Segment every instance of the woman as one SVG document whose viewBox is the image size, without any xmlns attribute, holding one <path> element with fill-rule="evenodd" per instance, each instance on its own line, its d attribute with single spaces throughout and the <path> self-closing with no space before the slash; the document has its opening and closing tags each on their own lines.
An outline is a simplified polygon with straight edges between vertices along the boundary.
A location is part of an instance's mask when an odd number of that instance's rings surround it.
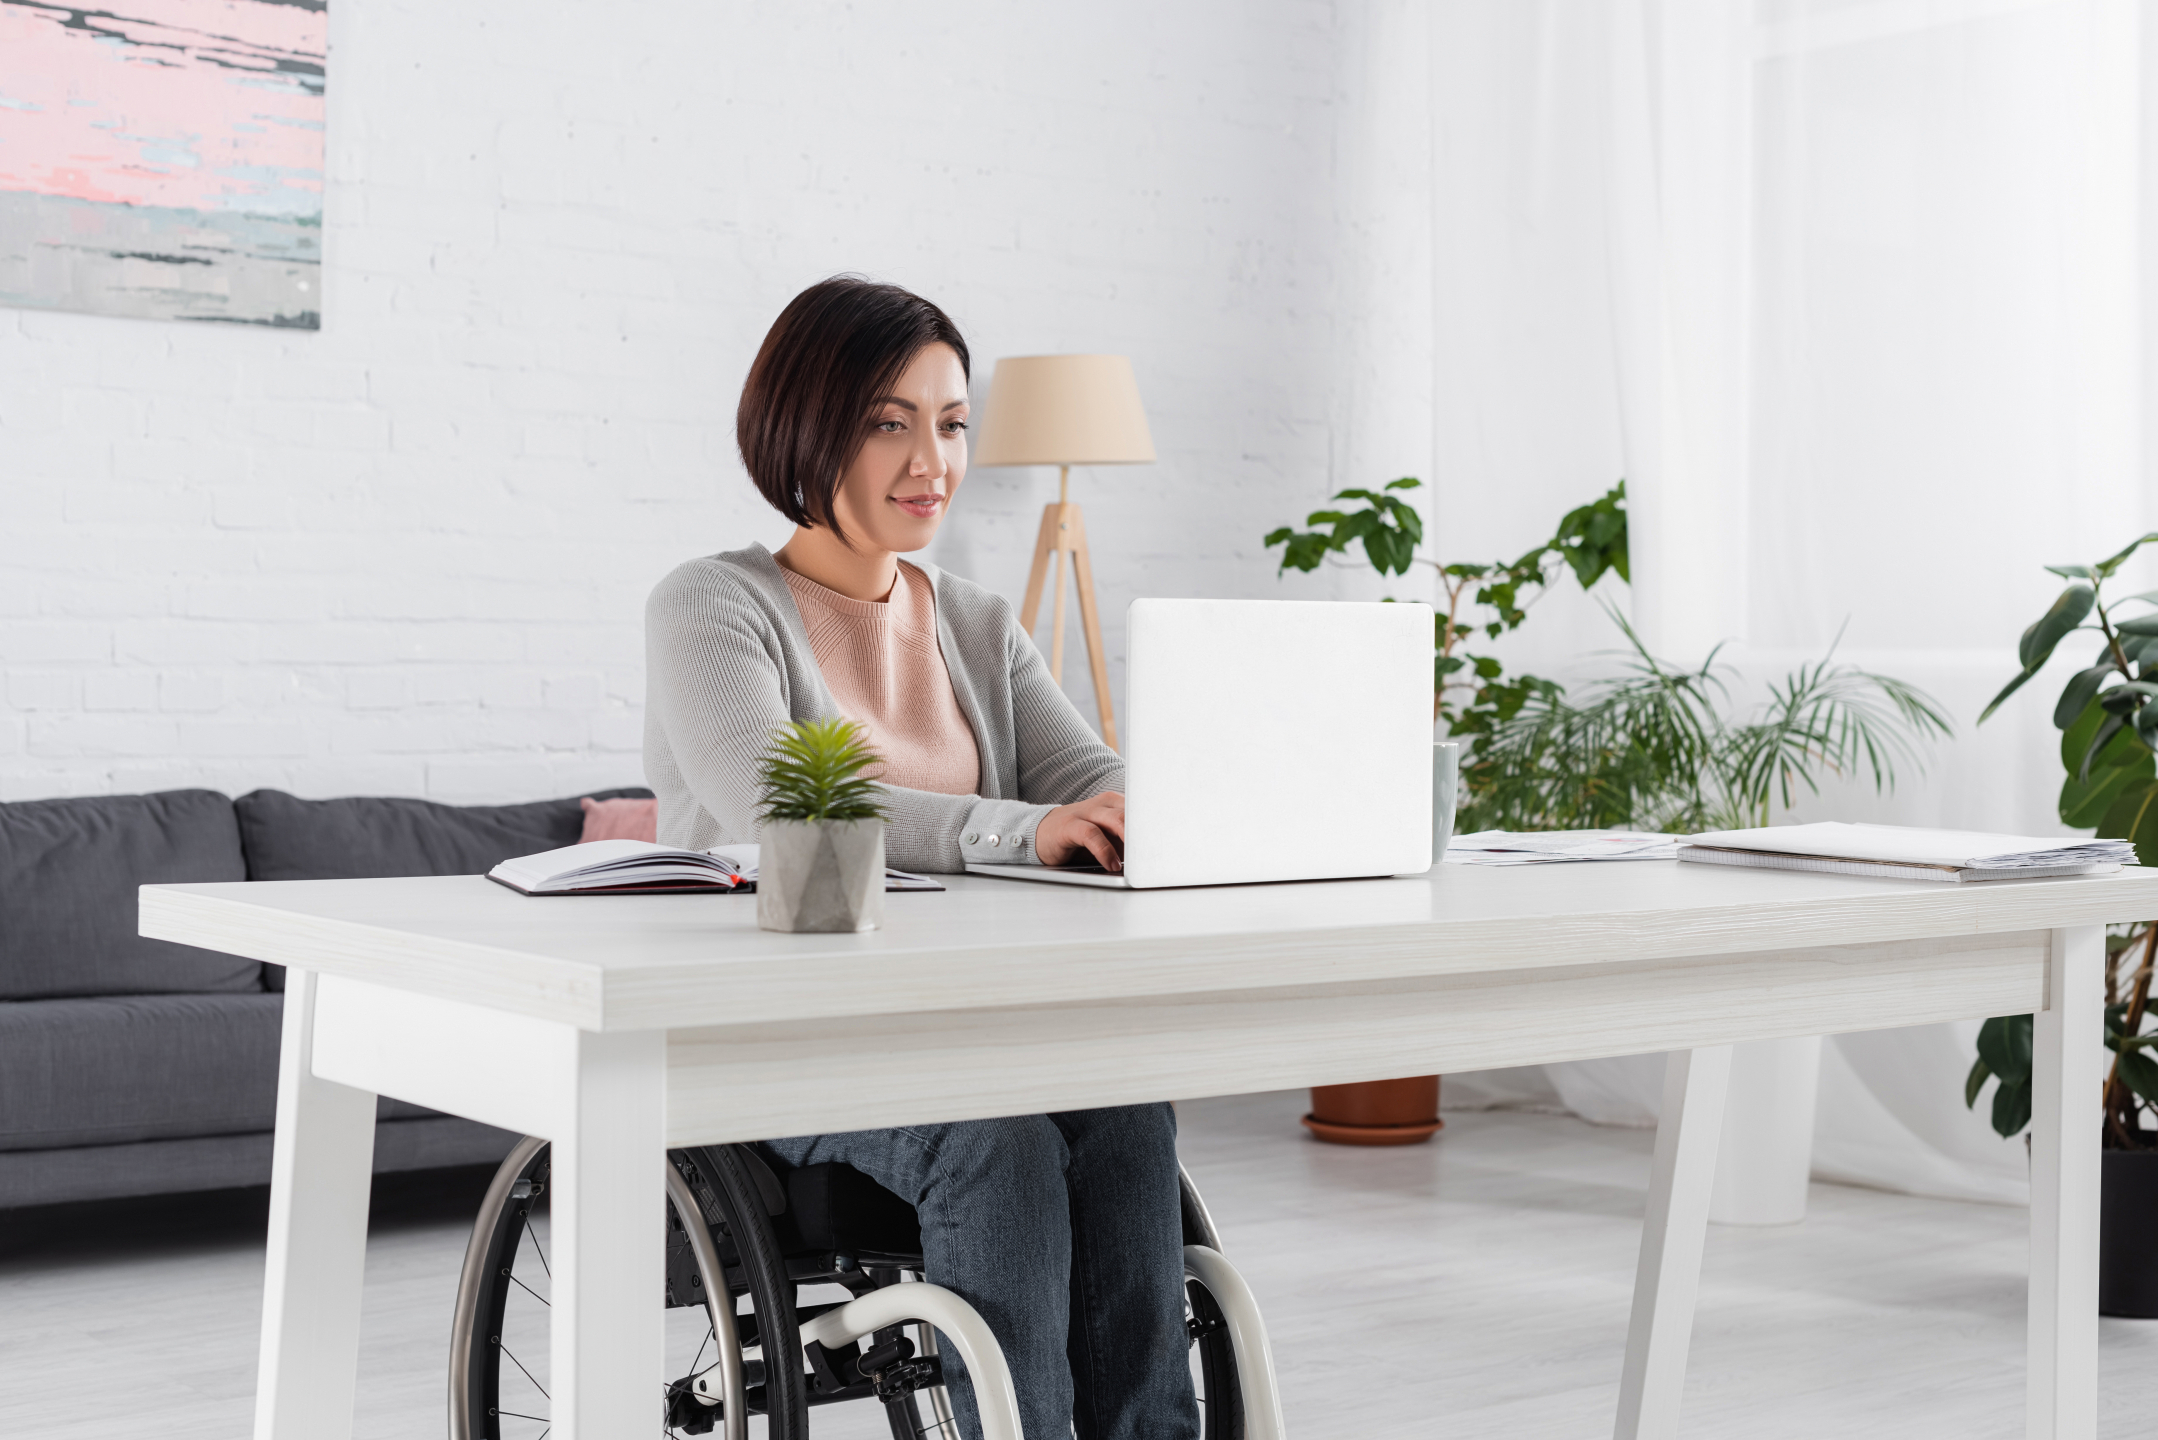
<svg viewBox="0 0 2158 1440">
<path fill-rule="evenodd" d="M 1121 867 L 1123 763 L 1084 724 L 999 596 L 930 566 L 900 560 L 931 541 L 966 473 L 968 349 L 939 307 L 898 288 L 842 276 L 808 288 L 781 312 L 753 364 L 737 411 L 737 444 L 757 488 L 797 529 L 776 555 L 757 545 L 685 563 L 659 584 L 648 604 L 647 774 L 659 800 L 661 841 L 694 848 L 756 840 L 757 759 L 785 721 L 840 714 L 862 725 L 881 757 L 890 862 L 901 869 L 958 873 L 968 860 Z M 913 1203 L 920 1214 L 928 1278 L 965 1296 L 992 1326 L 1013 1373 L 1027 1440 L 1185 1440 L 1200 1433 L 1183 1320 L 1181 1239 L 1173 1112 L 1164 1104 L 773 1140 L 766 1146 L 790 1165 L 845 1161 Z M 965 1433 L 980 1434 L 973 1393 L 949 1347 L 945 1369 Z"/>
</svg>

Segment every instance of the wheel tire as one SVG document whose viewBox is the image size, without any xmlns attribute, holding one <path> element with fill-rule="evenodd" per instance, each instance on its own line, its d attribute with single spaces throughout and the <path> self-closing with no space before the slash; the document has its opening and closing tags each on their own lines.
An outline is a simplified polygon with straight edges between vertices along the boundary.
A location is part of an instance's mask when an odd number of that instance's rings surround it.
<svg viewBox="0 0 2158 1440">
<path fill-rule="evenodd" d="M 806 1440 L 809 1434 L 807 1396 L 802 1343 L 795 1314 L 796 1290 L 779 1249 L 759 1187 L 736 1145 L 698 1147 L 680 1152 L 691 1162 L 698 1178 L 691 1184 L 719 1235 L 723 1259 L 737 1267 L 748 1288 L 764 1363 L 764 1412 L 767 1418 L 766 1440 Z"/>
<path fill-rule="evenodd" d="M 1204 1440 L 1243 1440 L 1245 1425 L 1240 1379 L 1231 1336 L 1221 1311 L 1210 1292 L 1196 1280 L 1187 1280 L 1186 1289 L 1194 1318 L 1205 1329 L 1197 1341 L 1199 1360 Z"/>
<path fill-rule="evenodd" d="M 1193 1318 L 1203 1330 L 1198 1342 L 1204 1440 L 1242 1440 L 1245 1430 L 1241 1387 L 1232 1338 L 1218 1304 L 1202 1284 L 1189 1276 L 1185 1286 Z M 1184 1244 L 1202 1245 L 1219 1252 L 1224 1248 L 1212 1218 L 1188 1172 L 1179 1166 L 1180 1204 Z"/>
<path fill-rule="evenodd" d="M 530 1137 L 520 1140 L 500 1166 L 482 1202 L 463 1265 L 453 1325 L 449 1385 L 449 1432 L 452 1440 L 502 1440 L 495 1408 L 499 1392 L 501 1350 L 497 1341 L 508 1296 L 514 1283 L 509 1272 L 526 1217 L 549 1171 L 549 1151 L 546 1141 Z M 533 1187 L 522 1197 L 514 1193 L 521 1181 Z"/>
<path fill-rule="evenodd" d="M 516 1271 L 526 1224 L 536 1201 L 544 1194 L 551 1170 L 551 1149 L 545 1140 L 529 1137 L 520 1140 L 500 1166 L 480 1206 L 463 1265 L 453 1323 L 449 1385 L 449 1440 L 502 1440 L 501 1417 L 496 1413 L 501 1394 L 502 1355 L 512 1353 L 505 1344 L 504 1317 L 513 1291 L 519 1287 Z M 669 1211 L 695 1225 L 707 1223 L 703 1216 L 681 1217 L 671 1195 Z"/>
</svg>

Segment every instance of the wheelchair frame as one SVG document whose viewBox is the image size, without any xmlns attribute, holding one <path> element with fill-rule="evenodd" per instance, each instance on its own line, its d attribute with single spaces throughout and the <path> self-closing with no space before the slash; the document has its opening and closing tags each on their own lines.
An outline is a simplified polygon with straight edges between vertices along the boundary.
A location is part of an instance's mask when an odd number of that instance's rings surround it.
<svg viewBox="0 0 2158 1440">
<path fill-rule="evenodd" d="M 730 1440 L 747 1440 L 749 1414 L 781 1408 L 790 1418 L 770 1420 L 772 1435 L 807 1434 L 807 1408 L 859 1398 L 880 1398 L 896 1437 L 958 1436 L 941 1378 L 938 1331 L 957 1349 L 973 1380 L 984 1440 L 1022 1440 L 1011 1373 L 988 1326 L 962 1296 L 922 1279 L 900 1284 L 906 1272 L 922 1274 L 919 1254 L 833 1255 L 816 1264 L 782 1254 L 774 1222 L 788 1202 L 767 1162 L 752 1147 L 728 1145 L 668 1152 L 666 1186 L 670 1212 L 669 1306 L 692 1304 L 707 1311 L 714 1362 L 670 1382 L 666 1395 L 667 1434 L 717 1431 Z M 451 1440 L 497 1440 L 502 1355 L 524 1368 L 503 1342 L 501 1318 L 515 1277 L 514 1262 L 529 1226 L 528 1213 L 545 1189 L 547 1141 L 527 1136 L 501 1164 L 482 1202 L 461 1273 L 452 1331 L 449 1408 Z M 1283 1440 L 1280 1401 L 1265 1327 L 1250 1289 L 1222 1253 L 1219 1234 L 1191 1178 L 1179 1167 L 1190 1329 L 1200 1363 L 1206 1440 Z M 744 1361 L 743 1350 L 756 1345 L 769 1360 L 766 1329 L 798 1332 L 796 1369 Z M 839 1304 L 803 1305 L 797 1289 L 801 1284 L 838 1284 L 853 1295 Z M 914 1397 L 925 1391 L 935 1422 L 923 1425 Z M 752 1313 L 738 1317 L 734 1301 L 751 1293 Z M 787 1308 L 785 1316 L 763 1314 L 768 1296 Z"/>
</svg>

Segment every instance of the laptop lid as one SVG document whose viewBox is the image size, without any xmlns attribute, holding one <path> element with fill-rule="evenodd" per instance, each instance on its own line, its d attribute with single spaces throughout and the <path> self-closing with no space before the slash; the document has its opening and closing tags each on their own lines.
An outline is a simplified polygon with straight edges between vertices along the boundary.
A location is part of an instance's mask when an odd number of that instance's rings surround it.
<svg viewBox="0 0 2158 1440">
<path fill-rule="evenodd" d="M 1124 877 L 1136 888 L 1424 873 L 1431 865 L 1431 790 L 1434 615 L 1424 604 L 1141 599 L 1127 610 L 1127 828 Z"/>
</svg>

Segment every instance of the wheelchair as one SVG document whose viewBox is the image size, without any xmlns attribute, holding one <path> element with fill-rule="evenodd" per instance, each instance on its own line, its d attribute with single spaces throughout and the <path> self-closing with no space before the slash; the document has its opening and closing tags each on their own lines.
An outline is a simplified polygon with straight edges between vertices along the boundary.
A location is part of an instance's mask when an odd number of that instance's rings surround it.
<svg viewBox="0 0 2158 1440">
<path fill-rule="evenodd" d="M 667 1383 L 654 1404 L 665 1435 L 747 1440 L 751 1416 L 763 1415 L 765 1440 L 807 1440 L 811 1410 L 845 1402 L 878 1400 L 894 1440 L 961 1440 L 942 1378 L 939 1332 L 958 1349 L 975 1384 L 985 1440 L 1020 1440 L 1008 1371 L 987 1326 L 960 1296 L 925 1281 L 919 1220 L 909 1203 L 842 1162 L 785 1168 L 753 1145 L 725 1144 L 667 1153 Z M 547 1141 L 527 1136 L 505 1158 L 483 1200 L 462 1268 L 452 1331 L 449 1414 L 451 1440 L 541 1440 L 550 1426 L 547 1391 L 549 1277 L 544 1228 L 550 1157 Z M 1188 1174 L 1180 1171 L 1188 1330 L 1205 1440 L 1280 1440 L 1280 1405 L 1265 1330 L 1248 1288 L 1222 1255 L 1219 1236 Z M 801 1292 L 829 1287 L 849 1298 L 812 1302 Z"/>
</svg>

